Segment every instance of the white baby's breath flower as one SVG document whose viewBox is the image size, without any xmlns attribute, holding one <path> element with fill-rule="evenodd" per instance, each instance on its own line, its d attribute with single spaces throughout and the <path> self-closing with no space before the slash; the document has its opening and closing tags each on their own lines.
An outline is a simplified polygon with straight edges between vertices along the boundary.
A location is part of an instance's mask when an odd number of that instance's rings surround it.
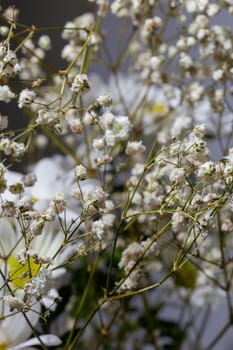
<svg viewBox="0 0 233 350">
<path fill-rule="evenodd" d="M 70 42 L 70 43 L 64 46 L 61 52 L 61 57 L 69 62 L 73 60 L 77 55 L 80 51 L 80 47 L 79 46 L 74 43 L 76 42 Z"/>
<path fill-rule="evenodd" d="M 9 103 L 15 96 L 15 94 L 10 90 L 9 86 L 5 85 L 0 85 L 0 101 L 5 101 L 3 102 Z"/>
<path fill-rule="evenodd" d="M 211 3 L 213 4 L 209 4 L 207 8 L 206 12 L 209 17 L 215 16 L 220 10 L 222 8 L 217 4 L 215 4 Z"/>
<path fill-rule="evenodd" d="M 24 186 L 29 187 L 34 185 L 37 179 L 36 174 L 32 173 L 30 173 L 23 176 L 23 182 Z"/>
<path fill-rule="evenodd" d="M 0 112 L 0 130 L 6 129 L 8 126 L 8 117 L 3 115 L 2 116 Z"/>
<path fill-rule="evenodd" d="M 23 89 L 25 90 L 22 90 L 19 96 L 18 104 L 19 108 L 23 108 L 26 104 L 26 106 L 32 104 L 34 100 L 36 95 L 34 91 L 27 89 Z"/>
<path fill-rule="evenodd" d="M 95 124 L 96 120 L 94 113 L 92 111 L 92 114 L 91 114 L 87 112 L 87 113 L 84 114 L 83 120 L 83 124 L 86 126 Z"/>
<path fill-rule="evenodd" d="M 12 295 L 8 295 L 4 297 L 3 298 L 5 302 L 6 300 L 6 302 L 9 306 L 11 311 L 17 310 L 20 311 L 26 308 L 26 306 L 25 304 L 20 298 L 11 296 Z"/>
<path fill-rule="evenodd" d="M 112 161 L 112 157 L 110 155 L 106 154 L 105 154 L 101 156 L 96 159 L 95 160 L 95 161 L 98 167 L 99 165 L 99 167 L 102 166 L 104 164 L 110 164 Z"/>
<path fill-rule="evenodd" d="M 150 65 L 151 69 L 155 70 L 159 68 L 160 64 L 162 63 L 164 59 L 163 56 L 152 56 L 150 59 Z"/>
<path fill-rule="evenodd" d="M 17 203 L 16 206 L 19 212 L 24 213 L 32 216 L 33 218 L 34 208 L 34 203 L 33 198 L 29 195 L 25 195 L 20 198 Z M 16 191 L 15 193 L 17 193 Z M 19 188 L 20 190 L 20 187 Z"/>
<path fill-rule="evenodd" d="M 34 296 L 38 299 L 43 298 L 41 297 L 46 297 L 51 289 L 52 289 L 54 285 L 52 277 L 52 273 L 50 269 L 44 268 L 43 267 L 39 270 L 38 274 L 25 284 L 24 289 L 27 295 L 31 297 Z"/>
<path fill-rule="evenodd" d="M 4 17 L 7 17 L 5 18 L 11 21 L 17 21 L 19 13 L 19 9 L 15 8 L 15 6 L 8 6 L 4 11 L 3 13 Z"/>
<path fill-rule="evenodd" d="M 192 67 L 193 65 L 193 61 L 190 55 L 187 54 L 183 52 L 181 52 L 180 57 L 180 61 L 179 59 L 180 66 L 186 68 L 184 69 L 188 69 Z"/>
<path fill-rule="evenodd" d="M 111 112 L 107 112 L 109 113 L 104 113 L 99 119 L 99 121 L 101 128 L 105 129 L 110 128 L 112 128 L 114 123 L 115 117 Z"/>
<path fill-rule="evenodd" d="M 78 119 L 76 119 L 72 118 L 74 119 L 70 119 L 68 120 L 68 124 L 70 127 L 71 131 L 75 134 L 82 134 L 83 130 L 83 126 L 82 122 Z"/>
<path fill-rule="evenodd" d="M 193 134 L 198 137 L 201 138 L 203 138 L 206 133 L 206 129 L 204 124 L 200 124 L 196 125 L 193 129 Z"/>
<path fill-rule="evenodd" d="M 78 116 L 77 109 L 71 108 L 66 113 L 65 117 L 70 128 L 72 132 L 77 134 L 81 134 L 83 130 L 83 124 L 79 118 Z"/>
<path fill-rule="evenodd" d="M 9 31 L 9 28 L 6 26 L 1 26 L 0 29 L 0 34 L 4 37 L 5 35 L 6 37 Z"/>
<path fill-rule="evenodd" d="M 58 193 L 57 191 L 53 200 L 50 205 L 53 206 L 54 206 L 56 213 L 61 213 L 65 210 L 67 205 L 67 201 L 65 199 L 64 193 L 59 191 Z"/>
<path fill-rule="evenodd" d="M 214 175 L 216 174 L 216 166 L 214 162 L 213 161 L 209 161 L 200 165 L 198 172 L 198 176 L 201 178 L 206 177 L 210 178 L 215 176 Z"/>
<path fill-rule="evenodd" d="M 89 91 L 90 87 L 87 75 L 85 74 L 77 74 L 74 78 L 73 83 L 72 81 L 71 91 L 76 92 L 82 95 L 83 95 Z"/>
<path fill-rule="evenodd" d="M 104 149 L 106 145 L 104 138 L 97 138 L 99 139 L 94 139 L 93 142 L 93 148 L 98 151 L 100 151 L 104 150 Z"/>
<path fill-rule="evenodd" d="M 208 0 L 181 0 L 181 3 L 184 3 L 186 6 L 187 11 L 191 13 L 199 11 L 203 11 L 206 7 L 208 4 Z"/>
<path fill-rule="evenodd" d="M 41 234 L 43 230 L 45 223 L 46 222 L 42 219 L 37 219 L 39 220 L 34 220 L 31 222 L 30 229 L 32 236 L 36 236 Z"/>
<path fill-rule="evenodd" d="M 12 155 L 16 158 L 20 158 L 24 155 L 26 148 L 24 144 L 25 143 L 13 142 L 11 143 Z"/>
<path fill-rule="evenodd" d="M 187 98 L 190 99 L 191 102 L 196 102 L 202 99 L 202 98 L 204 94 L 204 87 L 197 82 L 193 82 L 195 83 L 191 83 L 188 89 L 188 91 Z"/>
<path fill-rule="evenodd" d="M 132 155 L 139 152 L 144 152 L 146 148 L 142 143 L 142 141 L 131 141 L 130 143 L 130 140 L 127 144 L 126 150 L 126 154 L 128 155 Z"/>
<path fill-rule="evenodd" d="M 19 158 L 23 156 L 25 151 L 25 146 L 23 143 L 19 143 L 15 141 L 12 141 L 8 138 L 2 137 L 0 140 L 0 150 L 4 152 L 5 155 L 11 155 L 16 158 Z"/>
<path fill-rule="evenodd" d="M 191 128 L 192 123 L 192 119 L 190 116 L 182 115 L 176 118 L 174 123 L 171 129 L 171 134 L 173 137 L 177 137 L 181 135 L 181 133 L 185 130 L 189 130 L 187 129 Z"/>
<path fill-rule="evenodd" d="M 120 261 L 118 265 L 120 269 L 124 268 L 126 272 L 129 268 L 129 266 L 131 267 L 133 261 L 134 264 L 143 252 L 143 248 L 142 247 L 139 243 L 135 242 L 134 242 L 130 244 L 129 244 L 125 250 L 123 252 Z"/>
<path fill-rule="evenodd" d="M 104 235 L 104 230 L 105 226 L 103 221 L 101 219 L 94 221 L 92 224 L 92 231 L 96 236 L 98 240 L 102 240 Z"/>
<path fill-rule="evenodd" d="M 98 96 L 98 99 L 97 97 L 96 101 L 101 107 L 110 107 L 112 104 L 113 103 L 112 98 L 109 94 L 106 94 Z"/>
<path fill-rule="evenodd" d="M 43 150 L 47 146 L 49 141 L 47 136 L 43 134 L 39 134 L 35 136 L 35 144 L 37 148 L 38 146 L 38 148 Z"/>
<path fill-rule="evenodd" d="M 169 178 L 172 183 L 182 183 L 184 181 L 185 177 L 185 169 L 183 168 L 174 168 L 170 173 Z"/>
<path fill-rule="evenodd" d="M 156 16 L 153 18 L 147 18 L 144 23 L 144 25 L 142 29 L 142 37 L 146 39 L 148 39 L 152 34 L 153 36 L 154 31 L 158 29 L 161 25 L 162 23 L 162 19 L 160 17 Z"/>
<path fill-rule="evenodd" d="M 107 129 L 105 133 L 105 141 L 106 145 L 110 147 L 114 147 L 117 141 L 117 138 L 115 134 L 112 130 Z"/>
<path fill-rule="evenodd" d="M 51 48 L 51 40 L 49 36 L 47 35 L 43 35 L 39 38 L 38 43 L 38 44 L 42 49 L 46 50 L 50 50 Z"/>
<path fill-rule="evenodd" d="M 36 120 L 38 124 L 45 125 L 54 125 L 58 120 L 58 114 L 57 110 L 50 109 L 42 109 L 38 111 L 38 115 Z"/>
<path fill-rule="evenodd" d="M 217 81 L 221 79 L 222 78 L 224 74 L 224 70 L 222 69 L 216 69 L 218 70 L 214 70 L 212 74 L 213 80 Z"/>
<path fill-rule="evenodd" d="M 85 180 L 87 176 L 87 172 L 86 168 L 82 165 L 77 165 L 74 170 L 74 174 L 76 179 L 79 181 Z"/>
<path fill-rule="evenodd" d="M 70 21 L 65 24 L 65 28 L 62 33 L 62 39 L 64 39 L 68 40 L 74 38 L 76 35 L 77 37 L 77 31 L 75 23 L 74 23 Z"/>
<path fill-rule="evenodd" d="M 116 117 L 113 130 L 119 140 L 127 140 L 129 136 L 129 133 L 132 128 L 132 124 L 130 122 L 128 117 L 126 116 L 120 116 Z"/>
<path fill-rule="evenodd" d="M 102 187 L 98 186 L 92 194 L 90 194 L 90 199 L 101 207 L 103 206 L 106 198 L 107 198 L 108 194 L 108 193 L 105 192 Z"/>
<path fill-rule="evenodd" d="M 172 216 L 172 229 L 177 233 L 183 230 L 186 219 L 186 217 L 185 213 L 181 211 L 176 211 Z"/>
</svg>

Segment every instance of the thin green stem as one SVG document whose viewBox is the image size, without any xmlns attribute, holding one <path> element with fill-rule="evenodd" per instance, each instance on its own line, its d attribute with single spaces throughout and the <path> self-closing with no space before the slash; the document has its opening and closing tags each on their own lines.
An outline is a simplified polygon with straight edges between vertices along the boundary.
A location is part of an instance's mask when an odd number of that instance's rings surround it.
<svg viewBox="0 0 233 350">
<path fill-rule="evenodd" d="M 65 350 L 71 350 L 76 346 L 78 341 L 85 330 L 86 328 L 89 324 L 95 315 L 106 301 L 105 299 L 102 299 L 97 305 L 96 307 L 90 314 L 82 328 L 80 330 L 76 335 L 71 344 L 68 344 L 68 347 L 65 347 Z"/>
<path fill-rule="evenodd" d="M 122 229 L 123 225 L 123 221 L 121 221 L 119 226 L 116 232 L 113 244 L 113 248 L 111 253 L 110 260 L 108 268 L 106 284 L 106 293 L 108 294 L 109 289 L 110 285 L 110 281 L 112 269 L 114 256 L 115 254 L 116 248 L 118 237 Z"/>
<path fill-rule="evenodd" d="M 95 272 L 100 260 L 100 256 L 98 256 L 93 266 L 90 274 L 84 291 L 82 295 L 82 297 L 80 301 L 79 306 L 76 312 L 72 329 L 69 334 L 69 335 L 65 349 L 69 350 L 73 347 L 76 342 L 76 336 L 72 342 L 71 341 L 75 332 L 80 315 L 87 297 L 88 296 L 89 288 L 93 279 Z"/>
<path fill-rule="evenodd" d="M 76 62 L 78 59 L 84 52 L 88 46 L 89 43 L 91 39 L 91 35 L 90 32 L 85 42 L 80 50 L 76 55 L 73 60 L 72 60 L 68 66 L 65 71 L 65 74 L 68 74 L 76 63 Z"/>
</svg>

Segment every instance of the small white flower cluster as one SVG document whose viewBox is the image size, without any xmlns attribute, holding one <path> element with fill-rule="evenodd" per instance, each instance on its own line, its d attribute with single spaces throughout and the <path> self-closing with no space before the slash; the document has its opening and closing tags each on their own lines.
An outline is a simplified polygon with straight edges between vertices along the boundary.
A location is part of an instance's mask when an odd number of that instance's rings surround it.
<svg viewBox="0 0 233 350">
<path fill-rule="evenodd" d="M 95 21 L 94 17 L 92 13 L 87 13 L 77 17 L 72 21 L 67 22 L 64 29 L 62 33 L 62 38 L 70 42 L 64 46 L 61 53 L 61 57 L 69 62 L 74 60 L 78 56 L 83 44 L 90 38 L 89 44 L 91 45 L 98 46 L 101 38 L 98 34 L 93 31 Z M 76 65 L 81 65 L 81 60 L 80 58 L 75 61 Z"/>
<path fill-rule="evenodd" d="M 34 91 L 27 89 L 25 89 L 20 92 L 18 103 L 19 108 L 21 108 L 28 105 L 32 104 L 34 100 L 36 95 Z"/>
<path fill-rule="evenodd" d="M 48 269 L 42 267 L 39 271 L 37 275 L 28 282 L 26 283 L 24 288 L 25 290 L 26 295 L 31 297 L 35 297 L 37 300 L 48 295 L 48 292 L 52 289 L 53 285 L 52 272 Z"/>
<path fill-rule="evenodd" d="M 21 71 L 20 71 L 19 75 L 21 79 L 28 80 L 36 81 L 44 77 L 45 73 L 40 64 L 46 56 L 46 51 L 50 49 L 51 45 L 50 44 L 50 38 L 48 35 L 42 36 L 38 39 L 38 44 L 30 38 L 25 41 L 22 48 L 23 56 L 20 60 Z M 37 83 L 34 84 L 37 85 Z"/>
<path fill-rule="evenodd" d="M 105 147 L 113 147 L 120 141 L 124 141 L 128 139 L 129 137 L 129 133 L 132 129 L 132 125 L 129 120 L 127 116 L 116 116 L 110 112 L 101 115 L 98 122 L 98 123 L 101 129 L 104 133 L 104 136 L 100 139 L 94 139 L 93 141 L 93 145 L 96 150 L 101 150 Z"/>
<path fill-rule="evenodd" d="M 57 110 L 51 109 L 41 109 L 38 111 L 38 115 L 36 120 L 39 125 L 47 125 L 49 126 L 54 125 L 59 122 L 59 113 Z"/>
<path fill-rule="evenodd" d="M 96 220 L 92 222 L 92 232 L 96 237 L 98 241 L 107 242 L 107 237 L 109 240 L 109 236 L 112 237 L 113 230 L 112 232 L 112 230 L 114 226 L 115 220 L 115 215 L 108 212 L 109 211 L 105 209 L 103 212 L 101 219 Z M 106 214 L 105 211 L 107 211 L 107 212 Z"/>
<path fill-rule="evenodd" d="M 126 154 L 129 155 L 133 155 L 138 153 L 139 152 L 143 152 L 147 149 L 146 148 L 142 143 L 142 141 L 129 141 L 126 148 Z"/>
<path fill-rule="evenodd" d="M 0 149 L 5 155 L 14 157 L 15 159 L 19 159 L 23 157 L 25 153 L 25 145 L 22 143 L 18 143 L 20 142 L 13 141 L 8 138 L 4 137 L 0 138 Z"/>
<path fill-rule="evenodd" d="M 79 181 L 85 180 L 87 177 L 87 171 L 85 167 L 81 165 L 79 165 L 75 167 L 74 172 L 75 178 Z"/>
<path fill-rule="evenodd" d="M 4 301 L 6 301 L 6 302 L 9 306 L 11 311 L 14 311 L 16 309 L 18 311 L 24 310 L 26 307 L 25 303 L 19 298 L 8 295 L 4 297 Z"/>
<path fill-rule="evenodd" d="M 108 94 L 105 93 L 105 94 L 99 96 L 96 100 L 96 101 L 98 105 L 98 106 L 103 107 L 111 107 L 111 106 L 113 102 L 112 97 Z"/>
<path fill-rule="evenodd" d="M 146 19 L 144 24 L 142 28 L 142 33 L 141 31 L 142 38 L 147 39 L 147 40 L 152 36 L 154 35 L 155 30 L 156 30 L 161 27 L 162 22 L 161 18 L 157 16 L 153 17 L 155 18 L 150 18 Z"/>
<path fill-rule="evenodd" d="M 12 78 L 21 71 L 22 67 L 19 63 L 15 53 L 10 49 L 9 48 L 7 44 L 1 41 L 0 46 L 0 77 L 3 79 L 8 78 Z"/>
<path fill-rule="evenodd" d="M 35 264 L 41 265 L 42 264 L 48 264 L 51 260 L 51 259 L 45 256 L 43 256 L 38 252 L 32 249 L 27 250 L 23 249 L 16 255 L 16 259 L 18 260 L 21 265 L 23 265 L 27 264 L 28 261 L 31 257 Z"/>
<path fill-rule="evenodd" d="M 87 93 L 90 88 L 89 81 L 88 83 L 88 78 L 86 74 L 79 74 L 74 77 L 71 87 L 71 91 L 74 92 L 81 94 L 79 95 L 85 95 L 83 94 Z"/>
<path fill-rule="evenodd" d="M 0 85 L 0 101 L 2 101 L 6 103 L 9 103 L 15 96 L 15 95 L 10 89 L 8 85 Z"/>
<path fill-rule="evenodd" d="M 155 253 L 156 253 L 157 247 L 156 243 L 152 239 L 147 239 L 139 243 L 135 242 L 129 244 L 126 249 L 122 253 L 122 255 L 118 265 L 120 269 L 123 269 L 126 276 L 126 278 L 123 278 L 120 282 L 120 286 L 119 291 L 124 290 L 132 290 L 139 287 L 145 269 L 144 270 L 145 259 L 148 259 L 150 257 L 154 257 Z"/>
</svg>

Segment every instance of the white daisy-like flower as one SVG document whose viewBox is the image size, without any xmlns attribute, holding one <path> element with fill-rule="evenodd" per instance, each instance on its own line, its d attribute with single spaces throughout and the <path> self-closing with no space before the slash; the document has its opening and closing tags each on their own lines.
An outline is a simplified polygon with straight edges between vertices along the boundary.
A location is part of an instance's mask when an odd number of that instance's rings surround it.
<svg viewBox="0 0 233 350">
<path fill-rule="evenodd" d="M 17 222 L 9 219 L 0 218 L 0 262 L 1 276 L 6 276 L 4 282 L 2 277 L 1 287 L 4 298 L 8 295 L 18 297 L 22 300 L 27 294 L 27 308 L 33 307 L 36 298 L 45 298 L 49 296 L 49 292 L 53 289 L 53 284 L 54 278 L 65 271 L 64 268 L 59 268 L 69 256 L 73 254 L 73 246 L 66 246 L 67 249 L 62 249 L 64 238 L 63 233 L 57 230 L 55 225 L 51 223 L 46 223 L 40 235 L 34 237 L 30 236 L 30 227 L 27 229 L 20 228 Z"/>
<path fill-rule="evenodd" d="M 36 277 L 38 269 L 40 270 L 33 260 L 29 259 L 26 265 L 21 265 L 16 257 L 18 250 L 22 245 L 19 232 L 14 229 L 11 222 L 5 219 L 0 219 L 0 269 L 1 269 L 0 284 L 0 350 L 33 350 L 32 346 L 43 344 L 47 346 L 61 345 L 61 341 L 57 336 L 49 334 L 44 335 L 27 340 L 31 335 L 39 320 L 41 309 L 40 303 L 34 299 L 29 304 L 24 297 L 23 288 L 27 282 L 31 280 L 30 274 Z"/>
<path fill-rule="evenodd" d="M 51 334 L 47 334 L 26 340 L 31 336 L 32 331 L 32 327 L 33 329 L 37 323 L 40 315 L 36 312 L 31 311 L 25 315 L 28 321 L 27 323 L 26 319 L 23 314 L 19 313 L 12 316 L 1 321 L 0 326 L 0 350 L 35 350 L 37 349 L 31 346 L 38 346 L 42 343 L 46 346 L 57 346 L 61 344 L 61 340 L 56 336 Z"/>
<path fill-rule="evenodd" d="M 39 317 L 39 313 L 40 309 L 38 308 L 39 304 L 37 302 L 37 308 L 36 312 L 30 311 L 25 314 L 30 324 L 28 324 L 22 313 L 14 314 L 10 313 L 8 305 L 5 302 L 5 306 L 1 301 L 1 310 L 3 310 L 3 304 L 4 306 L 4 312 L 1 312 L 1 316 L 9 316 L 0 322 L 0 349 L 8 350 L 9 349 L 18 349 L 18 345 L 25 341 L 25 340 L 29 338 L 32 332 L 31 327 L 33 327 L 37 324 Z"/>
</svg>

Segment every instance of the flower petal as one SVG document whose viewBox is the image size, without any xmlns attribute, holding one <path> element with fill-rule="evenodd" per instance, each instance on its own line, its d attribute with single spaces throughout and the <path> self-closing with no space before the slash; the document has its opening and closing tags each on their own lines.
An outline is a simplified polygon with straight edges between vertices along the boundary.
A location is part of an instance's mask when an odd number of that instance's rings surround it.
<svg viewBox="0 0 233 350">
<path fill-rule="evenodd" d="M 36 345 L 41 345 L 41 342 L 42 342 L 45 346 L 57 346 L 61 344 L 62 343 L 59 337 L 56 336 L 51 334 L 45 334 L 47 335 L 42 335 L 36 338 L 37 337 L 31 338 L 31 339 L 13 347 L 9 348 L 9 350 L 20 350 L 25 349 L 31 346 Z M 41 341 L 40 343 L 40 339 Z"/>
</svg>

